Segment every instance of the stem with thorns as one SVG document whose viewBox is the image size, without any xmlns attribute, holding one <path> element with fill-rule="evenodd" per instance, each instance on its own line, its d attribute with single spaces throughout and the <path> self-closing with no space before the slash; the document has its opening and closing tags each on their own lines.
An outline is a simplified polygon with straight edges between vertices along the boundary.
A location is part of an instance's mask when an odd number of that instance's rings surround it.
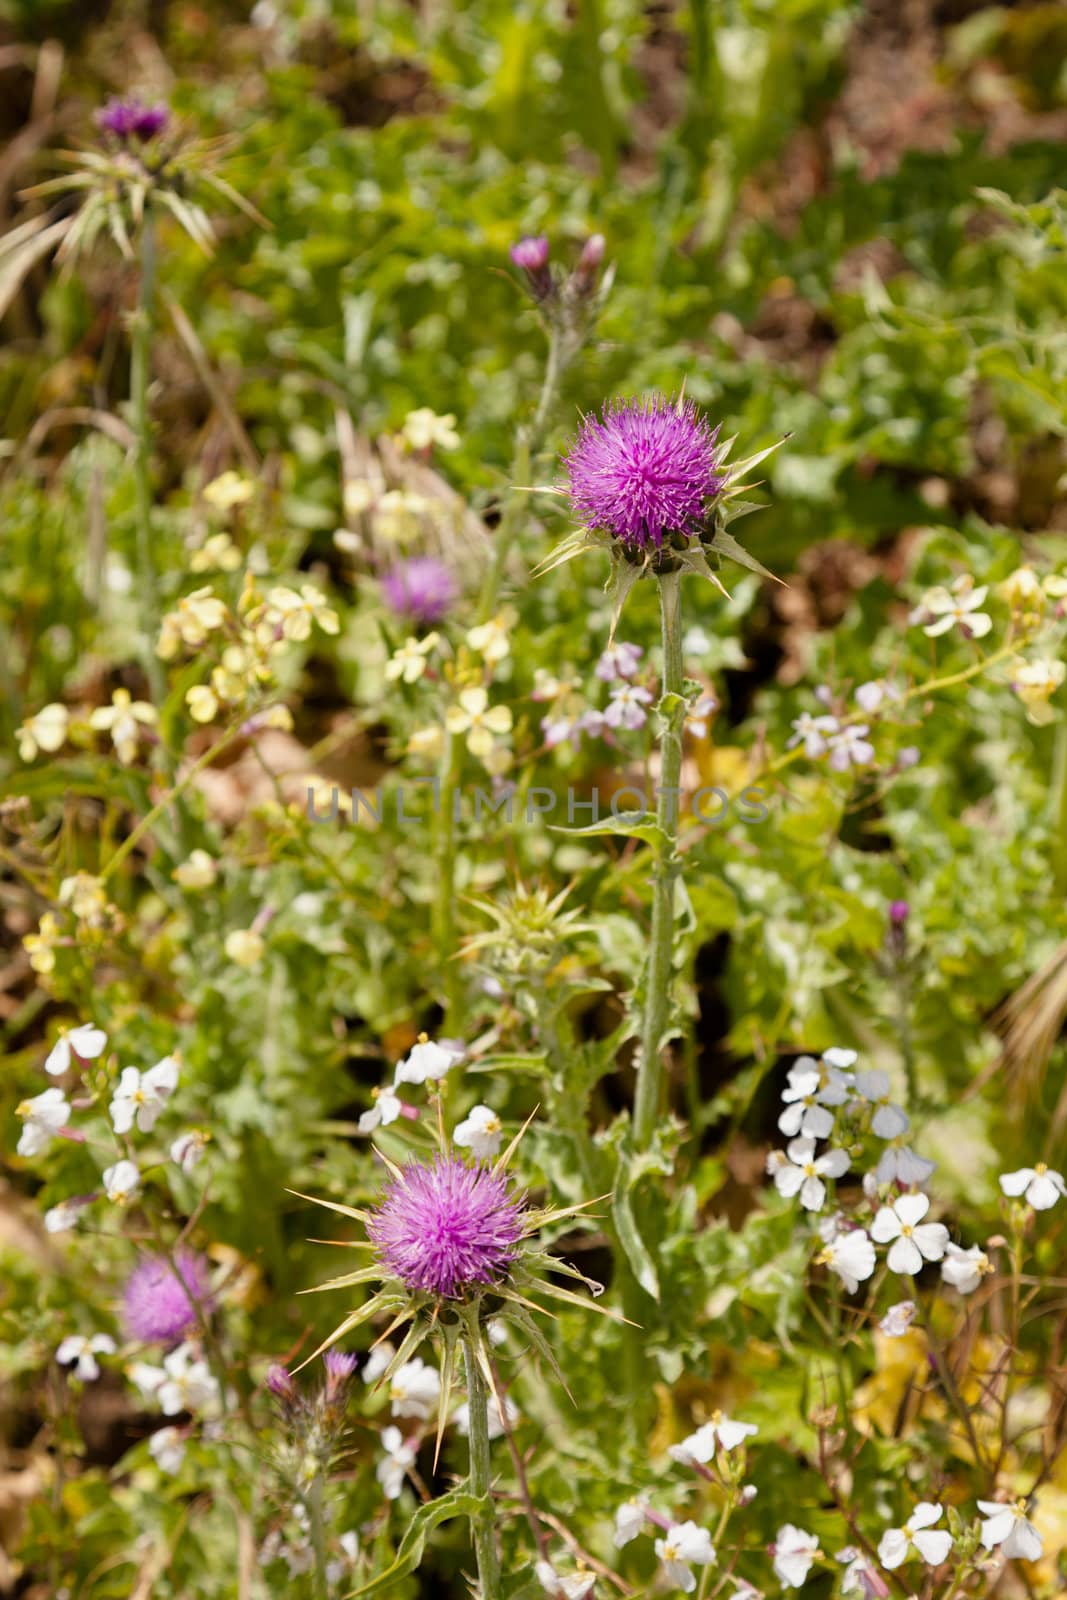
<svg viewBox="0 0 1067 1600">
<path fill-rule="evenodd" d="M 478 1510 L 471 1518 L 471 1533 L 477 1560 L 481 1600 L 500 1600 L 500 1570 L 496 1541 L 495 1518 L 490 1488 L 490 1450 L 487 1383 L 479 1362 L 478 1335 L 469 1321 L 462 1338 L 468 1393 L 469 1415 L 469 1494 L 481 1502 Z"/>
<path fill-rule="evenodd" d="M 660 831 L 653 877 L 653 905 L 650 949 L 647 967 L 633 1127 L 634 1145 L 640 1151 L 651 1143 L 659 1116 L 661 1092 L 661 1049 L 670 1014 L 674 926 L 675 884 L 680 865 L 677 847 L 679 815 L 679 786 L 685 706 L 680 607 L 681 575 L 678 571 L 661 573 L 658 578 L 663 642 L 659 793 L 657 819 Z"/>
</svg>

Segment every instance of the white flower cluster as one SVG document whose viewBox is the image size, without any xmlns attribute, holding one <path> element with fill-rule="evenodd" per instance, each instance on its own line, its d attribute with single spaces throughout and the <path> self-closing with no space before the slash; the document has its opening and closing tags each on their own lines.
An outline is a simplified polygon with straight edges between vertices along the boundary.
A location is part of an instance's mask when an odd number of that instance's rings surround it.
<svg viewBox="0 0 1067 1600">
<path fill-rule="evenodd" d="M 392 1084 L 372 1090 L 373 1105 L 359 1119 L 358 1128 L 361 1133 L 371 1134 L 380 1126 L 389 1126 L 402 1116 L 414 1121 L 419 1116 L 418 1109 L 403 1099 L 397 1091 L 403 1084 L 418 1086 L 441 1081 L 453 1067 L 464 1059 L 465 1047 L 452 1040 L 432 1041 L 422 1034 L 407 1056 L 396 1065 Z M 499 1151 L 503 1136 L 502 1123 L 497 1113 L 487 1105 L 477 1104 L 453 1130 L 453 1143 L 471 1152 L 477 1160 L 492 1159 Z"/>
<path fill-rule="evenodd" d="M 662 1564 L 664 1581 L 670 1586 L 688 1593 L 696 1588 L 697 1580 L 692 1568 L 712 1565 L 716 1560 L 716 1549 L 708 1532 L 691 1520 L 677 1521 L 652 1507 L 647 1498 L 630 1498 L 616 1509 L 614 1543 L 619 1549 L 644 1532 L 646 1521 L 662 1531 L 655 1541 L 655 1551 Z M 709 1420 L 677 1445 L 669 1447 L 668 1454 L 675 1462 L 693 1469 L 702 1477 L 718 1481 L 708 1464 L 714 1462 L 728 1474 L 732 1483 L 736 1485 L 739 1473 L 725 1459 L 758 1431 L 755 1425 L 738 1421 L 716 1410 Z M 756 1493 L 754 1489 L 747 1487 L 739 1490 L 737 1503 L 748 1504 Z"/>
<path fill-rule="evenodd" d="M 431 1041 L 426 1034 L 421 1034 L 407 1056 L 396 1064 L 392 1083 L 372 1091 L 373 1105 L 360 1117 L 358 1126 L 361 1133 L 371 1133 L 381 1126 L 388 1126 L 404 1115 L 414 1120 L 418 1115 L 417 1109 L 404 1101 L 397 1092 L 402 1084 L 417 1086 L 441 1081 L 465 1055 L 464 1047 L 453 1040 Z"/>
<path fill-rule="evenodd" d="M 143 1072 L 135 1067 L 123 1068 L 114 1087 L 108 1107 L 114 1133 L 125 1140 L 130 1134 L 151 1132 L 178 1085 L 180 1068 L 177 1056 L 168 1055 Z M 57 1136 L 84 1143 L 85 1135 L 69 1128 L 73 1107 L 63 1087 L 53 1086 L 20 1102 L 15 1111 L 22 1124 L 16 1153 L 27 1158 L 39 1155 Z M 61 1028 L 43 1064 L 48 1076 L 62 1077 L 101 1057 L 107 1048 L 107 1034 L 91 1023 Z M 135 1198 L 141 1187 L 141 1172 L 136 1162 L 124 1155 L 102 1171 L 102 1192 L 111 1203 L 122 1206 Z M 90 1194 L 71 1197 L 50 1208 L 44 1216 L 45 1229 L 54 1234 L 74 1228 L 82 1211 L 97 1196 Z M 187 1173 L 200 1161 L 209 1136 L 192 1129 L 170 1142 L 169 1158 Z"/>
<path fill-rule="evenodd" d="M 804 755 L 811 761 L 826 757 L 831 771 L 843 773 L 853 768 L 866 768 L 876 761 L 876 750 L 871 738 L 873 720 L 903 700 L 903 693 L 897 685 L 881 680 L 872 680 L 859 685 L 854 692 L 855 710 L 849 710 L 843 701 L 836 701 L 832 692 L 826 685 L 815 689 L 815 698 L 825 709 L 820 713 L 803 712 L 791 723 L 792 733 L 786 744 L 787 749 L 803 748 Z M 897 752 L 893 770 L 899 772 L 915 767 L 921 757 L 916 746 L 907 746 Z"/>
<path fill-rule="evenodd" d="M 425 1424 L 436 1420 L 441 1392 L 439 1370 L 417 1356 L 398 1367 L 390 1379 L 388 1392 L 392 1417 Z M 408 1471 L 414 1464 L 420 1442 L 419 1431 L 406 1436 L 395 1424 L 384 1428 L 380 1441 L 384 1453 L 376 1468 L 376 1475 L 386 1497 L 391 1500 L 399 1497 Z M 511 1400 L 505 1396 L 503 1412 L 498 1398 L 492 1397 L 489 1404 L 488 1431 L 490 1440 L 500 1437 L 519 1420 L 519 1412 Z M 376 1384 L 388 1368 L 396 1353 L 393 1345 L 386 1340 L 373 1348 L 364 1366 L 362 1376 L 366 1384 Z M 449 1421 L 464 1439 L 469 1433 L 469 1403 L 463 1402 L 452 1411 Z M 491 1323 L 489 1330 L 490 1342 L 496 1342 L 500 1335 Z"/>
</svg>

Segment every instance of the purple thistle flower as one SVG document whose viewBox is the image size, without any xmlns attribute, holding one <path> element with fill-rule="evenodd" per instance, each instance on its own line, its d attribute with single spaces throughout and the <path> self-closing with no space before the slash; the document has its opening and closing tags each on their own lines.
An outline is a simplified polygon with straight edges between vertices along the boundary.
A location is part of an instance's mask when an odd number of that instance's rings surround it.
<svg viewBox="0 0 1067 1600">
<path fill-rule="evenodd" d="M 296 1394 L 296 1388 L 291 1375 L 286 1367 L 279 1363 L 272 1363 L 266 1374 L 266 1383 L 271 1392 L 279 1399 L 287 1401 L 292 1400 Z"/>
<path fill-rule="evenodd" d="M 545 235 L 521 238 L 509 251 L 511 261 L 525 273 L 529 289 L 534 299 L 539 302 L 546 302 L 554 298 L 555 286 L 549 266 L 549 241 Z"/>
<path fill-rule="evenodd" d="M 129 1337 L 143 1341 L 175 1342 L 198 1323 L 198 1306 L 201 1316 L 210 1312 L 214 1303 L 209 1289 L 207 1264 L 203 1256 L 182 1247 L 177 1252 L 173 1263 L 165 1257 L 145 1256 L 135 1267 L 126 1283 L 123 1299 L 123 1319 Z"/>
<path fill-rule="evenodd" d="M 337 1399 L 357 1366 L 357 1355 L 334 1350 L 330 1350 L 323 1357 L 326 1370 L 326 1397 L 328 1401 Z"/>
<path fill-rule="evenodd" d="M 574 274 L 575 285 L 581 294 L 588 294 L 595 286 L 598 272 L 603 261 L 606 248 L 606 240 L 602 234 L 597 233 L 590 236 L 582 248 Z"/>
<path fill-rule="evenodd" d="M 907 922 L 910 909 L 908 903 L 902 900 L 893 900 L 889 906 L 889 918 L 891 923 L 897 926 L 901 926 Z"/>
<path fill-rule="evenodd" d="M 591 526 L 605 529 L 626 545 L 661 548 L 665 533 L 689 535 L 696 531 L 704 515 L 706 502 L 726 483 L 714 451 L 718 429 L 712 430 L 690 402 L 675 402 L 657 394 L 646 399 L 617 402 L 585 421 L 566 458 L 570 492 L 575 511 Z"/>
<path fill-rule="evenodd" d="M 429 556 L 410 559 L 393 568 L 382 580 L 382 592 L 387 605 L 396 616 L 426 625 L 440 622 L 456 600 L 457 588 L 453 575 L 441 562 Z"/>
<path fill-rule="evenodd" d="M 96 121 L 99 128 L 124 142 L 131 138 L 146 141 L 160 134 L 168 125 L 170 113 L 165 104 L 145 105 L 137 96 L 122 99 L 112 98 L 104 108 L 96 114 Z"/>
<path fill-rule="evenodd" d="M 549 255 L 549 242 L 546 235 L 524 237 L 511 247 L 510 258 L 515 265 L 532 275 L 539 273 L 547 266 Z"/>
<path fill-rule="evenodd" d="M 437 1155 L 431 1165 L 409 1164 L 387 1188 L 381 1205 L 368 1224 L 368 1233 L 388 1268 L 410 1289 L 453 1299 L 499 1280 L 518 1253 L 517 1244 L 523 1232 L 523 1204 L 502 1173 L 485 1166 L 469 1166 L 452 1156 Z"/>
</svg>

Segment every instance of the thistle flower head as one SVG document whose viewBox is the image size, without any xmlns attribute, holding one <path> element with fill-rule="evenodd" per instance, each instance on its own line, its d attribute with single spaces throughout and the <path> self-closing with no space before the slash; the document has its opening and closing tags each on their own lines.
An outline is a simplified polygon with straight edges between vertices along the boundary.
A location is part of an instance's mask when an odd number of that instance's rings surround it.
<svg viewBox="0 0 1067 1600">
<path fill-rule="evenodd" d="M 207 1264 L 203 1257 L 192 1250 L 181 1248 L 176 1251 L 173 1261 L 161 1256 L 146 1256 L 137 1264 L 126 1283 L 123 1299 L 123 1321 L 130 1337 L 142 1341 L 176 1342 L 196 1326 L 201 1317 L 210 1312 L 214 1303 L 208 1284 Z"/>
<path fill-rule="evenodd" d="M 524 237 L 511 247 L 509 254 L 513 264 L 530 273 L 541 272 L 547 265 L 549 257 L 549 242 L 546 235 Z"/>
<path fill-rule="evenodd" d="M 384 1264 L 410 1290 L 454 1300 L 499 1281 L 515 1257 L 524 1226 L 523 1203 L 502 1172 L 483 1166 L 470 1166 L 450 1155 L 438 1155 L 430 1166 L 412 1163 L 392 1181 L 368 1227 L 369 1236 L 378 1249 Z"/>
<path fill-rule="evenodd" d="M 164 131 L 169 121 L 170 113 L 166 104 L 145 105 L 138 97 L 113 98 L 96 115 L 97 126 L 103 131 L 111 134 L 122 142 L 132 139 L 147 141 Z"/>
<path fill-rule="evenodd" d="M 666 534 L 692 535 L 701 526 L 707 503 L 726 483 L 716 451 L 716 434 L 690 403 L 655 395 L 645 399 L 616 402 L 585 421 L 565 459 L 572 502 L 576 512 L 592 527 L 602 528 L 626 545 L 644 550 L 661 548 Z"/>
<path fill-rule="evenodd" d="M 325 1398 L 327 1402 L 336 1401 L 342 1396 L 348 1381 L 354 1372 L 357 1364 L 356 1354 L 332 1350 L 325 1352 L 324 1363 L 326 1371 Z"/>
<path fill-rule="evenodd" d="M 279 1363 L 273 1363 L 268 1369 L 266 1376 L 266 1385 L 277 1398 L 286 1401 L 292 1400 L 296 1394 L 296 1389 L 292 1378 L 287 1368 Z"/>
<path fill-rule="evenodd" d="M 560 1380 L 562 1375 L 551 1348 L 531 1315 L 547 1300 L 585 1308 L 593 1302 L 557 1281 L 569 1277 L 597 1296 L 602 1289 L 564 1259 L 545 1250 L 536 1237 L 541 1229 L 584 1212 L 587 1204 L 537 1209 L 507 1178 L 507 1166 L 521 1138 L 522 1129 L 493 1164 L 469 1164 L 448 1148 L 429 1162 L 414 1160 L 401 1168 L 383 1156 L 391 1177 L 377 1209 L 371 1213 L 325 1199 L 316 1203 L 363 1223 L 374 1261 L 318 1287 L 343 1290 L 377 1283 L 376 1291 L 347 1315 L 306 1361 L 315 1359 L 355 1328 L 380 1315 L 390 1317 L 389 1334 L 407 1320 L 411 1324 L 405 1337 L 376 1373 L 379 1384 L 387 1384 L 426 1338 L 434 1337 L 442 1352 L 436 1444 L 440 1447 L 457 1371 L 458 1340 L 462 1337 L 474 1350 L 484 1373 L 490 1373 L 486 1322 L 508 1319 Z M 595 1305 L 607 1317 L 617 1314 Z"/>
<path fill-rule="evenodd" d="M 447 614 L 456 599 L 457 589 L 455 580 L 449 569 L 434 557 L 415 557 L 401 563 L 388 572 L 382 581 L 382 593 L 388 607 L 397 616 L 424 625 L 436 624 Z"/>
</svg>

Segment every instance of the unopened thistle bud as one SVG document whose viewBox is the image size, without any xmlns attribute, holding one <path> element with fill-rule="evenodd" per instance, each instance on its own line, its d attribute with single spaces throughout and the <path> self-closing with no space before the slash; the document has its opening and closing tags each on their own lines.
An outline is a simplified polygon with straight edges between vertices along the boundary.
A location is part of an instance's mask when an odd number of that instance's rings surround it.
<svg viewBox="0 0 1067 1600">
<path fill-rule="evenodd" d="M 591 293 L 596 285 L 597 277 L 604 258 L 606 243 L 604 236 L 598 233 L 591 236 L 586 242 L 580 254 L 573 278 L 575 289 L 579 295 L 585 296 Z"/>
<path fill-rule="evenodd" d="M 101 131 L 108 133 L 123 143 L 132 141 L 145 142 L 164 132 L 170 120 L 169 108 L 164 104 L 146 105 L 138 97 L 112 98 L 105 107 L 96 114 L 96 122 Z"/>
<path fill-rule="evenodd" d="M 523 237 L 510 249 L 511 261 L 524 272 L 532 295 L 540 304 L 554 296 L 555 288 L 549 267 L 549 241 L 545 235 Z"/>
</svg>

